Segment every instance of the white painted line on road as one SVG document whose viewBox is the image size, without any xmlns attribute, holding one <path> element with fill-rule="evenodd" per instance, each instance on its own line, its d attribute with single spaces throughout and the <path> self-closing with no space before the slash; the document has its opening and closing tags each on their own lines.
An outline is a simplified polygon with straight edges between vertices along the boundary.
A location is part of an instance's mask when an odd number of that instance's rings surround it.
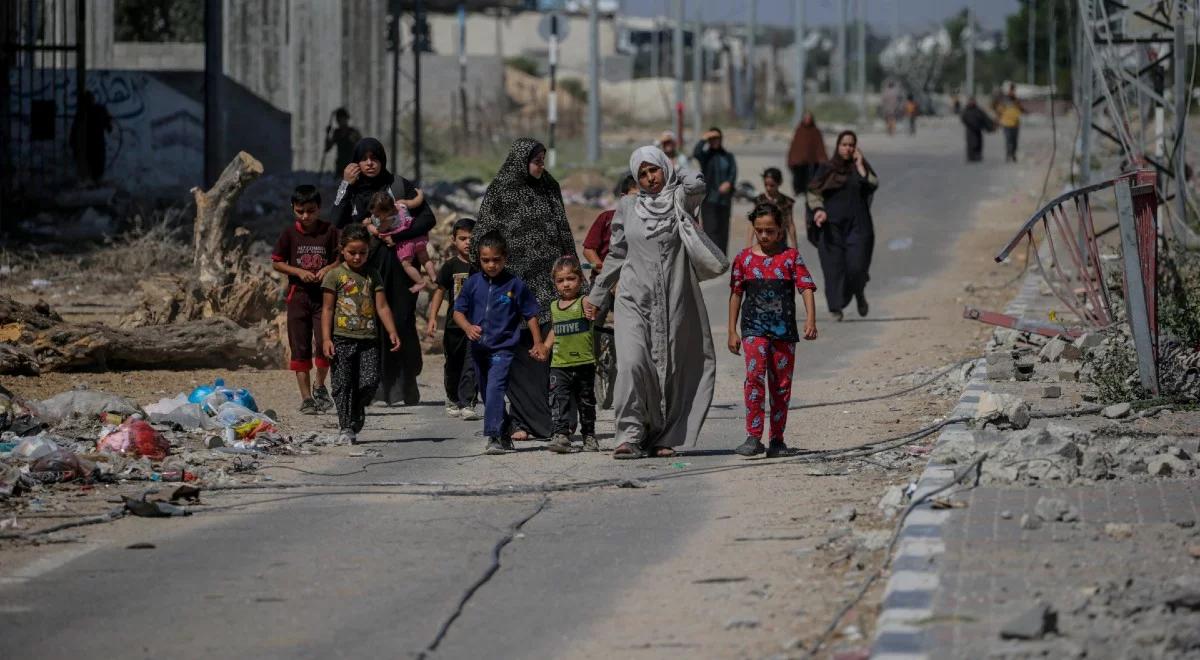
<svg viewBox="0 0 1200 660">
<path fill-rule="evenodd" d="M 0 575 L 0 585 L 24 584 L 102 547 L 104 543 L 82 543 L 78 546 L 72 547 L 37 559 L 20 567 L 8 574 Z"/>
</svg>

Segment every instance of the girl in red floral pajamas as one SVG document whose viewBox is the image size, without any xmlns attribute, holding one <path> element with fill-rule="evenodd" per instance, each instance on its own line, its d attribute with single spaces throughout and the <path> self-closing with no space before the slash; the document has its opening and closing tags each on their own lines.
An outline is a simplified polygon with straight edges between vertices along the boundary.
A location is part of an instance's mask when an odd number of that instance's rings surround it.
<svg viewBox="0 0 1200 660">
<path fill-rule="evenodd" d="M 739 253 L 732 263 L 728 329 L 728 347 L 735 355 L 745 351 L 746 373 L 744 392 L 747 411 L 747 440 L 734 450 L 740 455 L 751 456 L 765 452 L 768 458 L 787 453 L 784 435 L 790 398 L 796 344 L 798 340 L 794 288 L 802 293 L 806 314 L 803 336 L 807 340 L 817 339 L 813 279 L 797 249 L 783 246 L 784 231 L 781 210 L 772 203 L 760 203 L 749 214 L 755 237 L 755 244 Z M 770 440 L 768 448 L 763 446 L 762 437 L 766 426 L 765 405 L 768 396 L 770 412 Z M 764 377 L 767 382 L 769 392 L 764 392 Z"/>
</svg>

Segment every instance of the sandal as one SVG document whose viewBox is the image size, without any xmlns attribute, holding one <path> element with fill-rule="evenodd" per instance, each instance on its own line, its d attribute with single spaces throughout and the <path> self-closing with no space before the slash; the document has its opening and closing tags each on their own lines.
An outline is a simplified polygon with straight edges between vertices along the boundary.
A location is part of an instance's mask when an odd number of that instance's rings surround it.
<svg viewBox="0 0 1200 660">
<path fill-rule="evenodd" d="M 654 456 L 661 458 L 668 458 L 676 456 L 676 453 L 674 449 L 670 447 L 659 447 L 654 450 Z"/>
<path fill-rule="evenodd" d="M 645 451 L 639 446 L 626 442 L 616 447 L 613 452 L 613 458 L 619 460 L 640 459 L 646 456 Z"/>
</svg>

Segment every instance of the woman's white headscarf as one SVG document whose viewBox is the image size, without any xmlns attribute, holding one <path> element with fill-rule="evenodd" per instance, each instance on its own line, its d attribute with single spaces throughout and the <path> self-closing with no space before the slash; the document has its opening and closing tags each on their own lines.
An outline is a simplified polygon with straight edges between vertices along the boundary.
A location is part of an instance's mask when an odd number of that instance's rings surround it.
<svg viewBox="0 0 1200 660">
<path fill-rule="evenodd" d="M 672 229 L 677 221 L 685 218 L 691 221 L 691 217 L 684 207 L 684 193 L 672 161 L 659 147 L 650 145 L 638 148 L 632 154 L 629 161 L 629 169 L 634 178 L 639 180 L 639 190 L 635 205 L 636 214 L 643 221 L 648 236 L 652 237 Z M 643 162 L 658 166 L 662 170 L 665 182 L 661 191 L 656 194 L 649 193 L 640 184 L 639 170 Z"/>
</svg>

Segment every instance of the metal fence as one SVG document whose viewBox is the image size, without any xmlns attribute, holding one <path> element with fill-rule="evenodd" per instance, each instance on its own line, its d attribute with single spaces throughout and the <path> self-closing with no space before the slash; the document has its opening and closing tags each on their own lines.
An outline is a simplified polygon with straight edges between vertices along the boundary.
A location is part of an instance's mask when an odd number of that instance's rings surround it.
<svg viewBox="0 0 1200 660">
<path fill-rule="evenodd" d="M 9 193 L 30 181 L 52 182 L 74 178 L 78 173 L 78 163 L 85 162 L 86 138 L 84 119 L 77 110 L 83 106 L 86 80 L 85 41 L 86 0 L 0 0 L 0 116 L 0 144 L 4 145 L 0 163 L 0 190 Z"/>
</svg>

